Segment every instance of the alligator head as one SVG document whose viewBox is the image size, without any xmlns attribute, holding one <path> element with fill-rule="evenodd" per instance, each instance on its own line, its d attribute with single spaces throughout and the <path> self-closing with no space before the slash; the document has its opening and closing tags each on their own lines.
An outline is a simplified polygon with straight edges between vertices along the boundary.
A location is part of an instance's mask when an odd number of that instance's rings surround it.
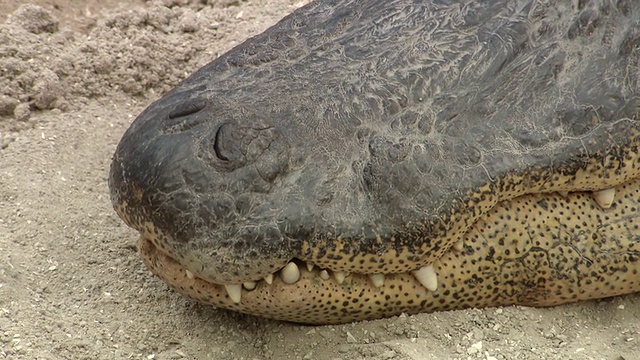
<svg viewBox="0 0 640 360">
<path fill-rule="evenodd" d="M 640 5 L 628 1 L 581 4 L 516 0 L 463 3 L 447 1 L 378 1 L 315 1 L 203 67 L 139 115 L 124 136 L 115 153 L 109 181 L 114 206 L 122 219 L 141 234 L 138 247 L 148 266 L 178 291 L 215 306 L 280 319 L 311 323 L 335 323 L 411 312 L 513 304 L 546 305 L 639 291 L 638 230 L 640 115 L 639 89 Z"/>
</svg>

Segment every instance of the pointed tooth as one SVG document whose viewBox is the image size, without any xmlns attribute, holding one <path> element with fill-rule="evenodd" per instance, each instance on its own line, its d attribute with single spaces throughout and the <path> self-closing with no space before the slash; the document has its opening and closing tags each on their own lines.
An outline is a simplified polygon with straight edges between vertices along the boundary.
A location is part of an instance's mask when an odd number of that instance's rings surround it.
<svg viewBox="0 0 640 360">
<path fill-rule="evenodd" d="M 280 271 L 280 276 L 283 282 L 289 284 L 293 284 L 299 280 L 300 278 L 300 272 L 298 267 L 295 263 L 291 262 L 290 262 Z"/>
<path fill-rule="evenodd" d="M 612 206 L 615 196 L 615 188 L 611 188 L 605 189 L 593 192 L 593 196 L 596 201 L 600 206 L 601 208 L 606 209 L 610 208 Z"/>
<path fill-rule="evenodd" d="M 452 245 L 453 249 L 459 252 L 461 252 L 464 248 L 464 243 L 463 239 L 461 239 L 457 241 Z"/>
<path fill-rule="evenodd" d="M 558 194 L 564 198 L 567 198 L 569 194 L 569 192 L 567 191 L 557 191 Z"/>
<path fill-rule="evenodd" d="M 336 271 L 335 273 L 334 271 L 334 276 L 339 284 L 342 284 L 344 281 L 346 276 L 345 272 L 340 271 Z"/>
<path fill-rule="evenodd" d="M 257 283 L 253 281 L 243 282 L 243 287 L 248 290 L 254 290 L 256 288 L 257 284 Z"/>
<path fill-rule="evenodd" d="M 323 280 L 327 280 L 331 277 L 330 276 L 327 270 L 321 270 L 319 273 L 320 278 Z"/>
<path fill-rule="evenodd" d="M 224 285 L 225 288 L 231 300 L 235 303 L 240 303 L 241 299 L 241 289 L 242 285 L 238 284 L 233 284 L 235 285 Z"/>
<path fill-rule="evenodd" d="M 379 288 L 379 287 L 383 286 L 384 282 L 384 274 L 373 274 L 369 275 L 369 277 L 371 280 L 374 286 Z"/>
<path fill-rule="evenodd" d="M 306 265 L 308 271 L 311 272 L 313 270 L 314 266 L 312 263 L 307 262 Z"/>
<path fill-rule="evenodd" d="M 270 275 L 265 276 L 264 279 L 267 284 L 271 285 L 273 282 L 273 274 L 268 274 Z"/>
<path fill-rule="evenodd" d="M 193 273 L 189 270 L 185 269 L 186 275 L 189 279 L 194 279 L 195 277 Z"/>
<path fill-rule="evenodd" d="M 432 264 L 421 268 L 412 272 L 415 278 L 426 288 L 431 291 L 436 291 L 438 286 L 437 279 L 437 275 Z"/>
</svg>

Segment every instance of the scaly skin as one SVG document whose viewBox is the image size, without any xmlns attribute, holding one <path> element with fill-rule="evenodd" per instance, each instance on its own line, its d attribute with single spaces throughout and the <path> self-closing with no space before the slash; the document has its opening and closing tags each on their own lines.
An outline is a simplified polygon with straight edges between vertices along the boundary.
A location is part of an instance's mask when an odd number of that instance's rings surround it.
<svg viewBox="0 0 640 360">
<path fill-rule="evenodd" d="M 281 22 L 205 66 L 144 111 L 125 134 L 114 155 L 109 182 L 115 210 L 127 224 L 140 232 L 140 251 L 148 266 L 178 291 L 220 307 L 273 318 L 309 323 L 336 323 L 410 312 L 516 304 L 543 306 L 637 291 L 637 192 L 640 173 L 640 2 L 599 0 L 581 2 L 517 0 L 462 2 L 391 0 L 347 1 L 318 0 L 300 9 Z"/>
</svg>

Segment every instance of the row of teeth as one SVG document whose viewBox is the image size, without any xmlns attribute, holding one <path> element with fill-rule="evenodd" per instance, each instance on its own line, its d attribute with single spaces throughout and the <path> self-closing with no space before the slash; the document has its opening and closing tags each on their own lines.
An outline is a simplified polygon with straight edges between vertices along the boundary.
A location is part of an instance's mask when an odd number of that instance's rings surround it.
<svg viewBox="0 0 640 360">
<path fill-rule="evenodd" d="M 438 286 L 437 276 L 435 271 L 433 265 L 428 265 L 411 272 L 414 277 L 427 289 L 431 291 L 436 291 Z M 257 282 L 252 281 L 241 284 L 225 285 L 224 286 L 230 299 L 235 303 L 240 303 L 241 299 L 242 289 L 243 288 L 249 291 L 253 290 L 257 287 Z M 300 280 L 300 271 L 297 264 L 293 262 L 289 262 L 285 267 L 280 270 L 279 275 L 282 281 L 287 284 L 293 284 Z M 368 276 L 374 286 L 379 288 L 383 286 L 385 278 L 384 274 L 370 274 Z M 339 285 L 343 283 L 346 277 L 351 274 L 347 272 L 337 271 L 331 273 Z M 328 270 L 321 270 L 317 275 L 323 280 L 328 280 L 332 277 Z M 274 274 L 270 274 L 263 279 L 267 284 L 271 285 L 274 278 Z M 187 276 L 191 279 L 195 277 L 193 273 L 186 269 Z M 311 264 L 307 264 L 307 268 L 310 272 L 315 267 Z"/>
<path fill-rule="evenodd" d="M 410 272 L 428 291 L 436 292 L 438 286 L 437 274 L 434 269 L 433 265 L 428 265 L 416 270 Z M 235 303 L 240 303 L 241 299 L 242 288 L 250 291 L 256 288 L 258 282 L 250 281 L 242 284 L 224 285 L 230 299 Z M 280 270 L 279 275 L 282 281 L 287 284 L 293 284 L 300 280 L 300 272 L 298 265 L 293 262 L 289 262 L 285 267 Z M 611 207 L 613 203 L 615 195 L 615 188 L 609 188 L 593 192 L 593 196 L 595 200 L 603 209 L 607 209 Z M 348 272 L 336 271 L 331 274 L 328 270 L 324 269 L 318 272 L 318 276 L 323 280 L 329 280 L 332 275 L 339 284 L 343 283 L 346 277 L 350 275 Z M 384 274 L 370 274 L 368 276 L 374 286 L 379 288 L 383 286 L 385 278 Z M 453 249 L 457 251 L 462 251 L 464 245 L 461 239 L 453 245 Z M 274 279 L 274 274 L 269 274 L 263 279 L 267 284 L 271 285 Z M 191 279 L 195 277 L 192 271 L 186 270 L 187 277 Z M 306 263 L 309 273 L 313 270 L 314 264 Z M 562 196 L 566 197 L 568 192 L 559 192 Z"/>
</svg>

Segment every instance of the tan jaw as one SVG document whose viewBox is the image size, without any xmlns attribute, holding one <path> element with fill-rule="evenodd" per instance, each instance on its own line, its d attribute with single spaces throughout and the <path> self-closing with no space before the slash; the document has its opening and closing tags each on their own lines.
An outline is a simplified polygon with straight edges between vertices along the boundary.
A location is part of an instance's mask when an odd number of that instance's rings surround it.
<svg viewBox="0 0 640 360">
<path fill-rule="evenodd" d="M 616 186 L 615 191 L 537 194 L 523 196 L 500 204 L 478 220 L 464 236 L 462 251 L 450 250 L 433 265 L 437 279 L 437 288 L 429 290 L 410 273 L 385 275 L 381 285 L 379 276 L 344 274 L 344 280 L 340 283 L 340 275 L 315 267 L 311 271 L 305 266 L 297 266 L 299 280 L 291 281 L 277 273 L 268 283 L 264 280 L 238 288 L 241 297 L 232 300 L 224 286 L 206 282 L 157 249 L 149 240 L 141 236 L 138 243 L 140 253 L 148 267 L 176 290 L 201 302 L 236 311 L 283 320 L 305 323 L 341 323 L 408 313 L 517 304 L 535 306 L 548 306 L 588 299 L 599 298 L 640 291 L 640 219 L 637 215 L 640 208 L 640 179 Z"/>
</svg>

